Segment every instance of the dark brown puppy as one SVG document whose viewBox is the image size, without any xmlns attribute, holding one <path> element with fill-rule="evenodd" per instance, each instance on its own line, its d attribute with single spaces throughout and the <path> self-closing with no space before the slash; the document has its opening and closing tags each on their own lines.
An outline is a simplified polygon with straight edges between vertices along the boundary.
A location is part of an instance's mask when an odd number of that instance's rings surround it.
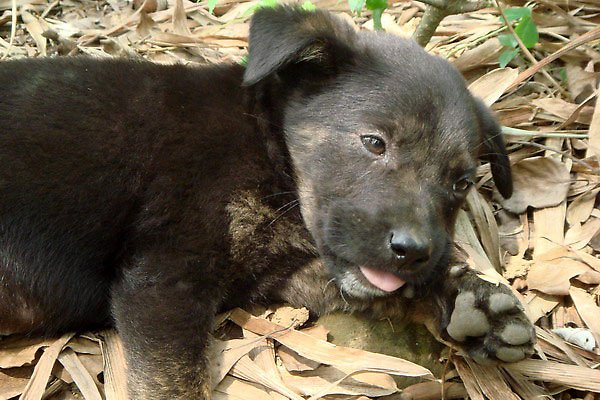
<svg viewBox="0 0 600 400">
<path fill-rule="evenodd" d="M 227 65 L 196 68 L 120 60 L 62 59 L 0 62 L 0 334 L 24 333 L 45 335 L 115 324 L 123 338 L 129 367 L 129 388 L 132 399 L 207 399 L 210 393 L 204 350 L 215 313 L 224 308 L 259 301 L 281 299 L 309 306 L 317 313 L 338 309 L 399 313 L 411 306 L 400 294 L 406 287 L 416 293 L 415 306 L 421 305 L 438 318 L 442 335 L 460 342 L 478 360 L 519 360 L 532 351 L 532 328 L 509 289 L 485 284 L 463 267 L 452 266 L 451 240 L 456 214 L 474 178 L 477 155 L 488 156 L 497 186 L 505 197 L 511 194 L 510 170 L 498 126 L 485 108 L 470 96 L 460 75 L 444 61 L 428 55 L 414 43 L 388 35 L 356 31 L 326 12 L 309 13 L 289 8 L 259 10 L 251 23 L 249 66 Z M 326 283 L 334 277 L 340 289 Z"/>
</svg>

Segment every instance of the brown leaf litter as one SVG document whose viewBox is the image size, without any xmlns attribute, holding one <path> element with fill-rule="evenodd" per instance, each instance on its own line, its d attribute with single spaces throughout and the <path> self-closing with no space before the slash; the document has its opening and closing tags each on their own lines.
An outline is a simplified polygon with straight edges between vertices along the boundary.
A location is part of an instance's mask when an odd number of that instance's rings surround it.
<svg viewBox="0 0 600 400">
<path fill-rule="evenodd" d="M 216 399 L 414 399 L 468 398 L 477 399 L 600 399 L 600 257 L 600 163 L 600 89 L 600 3 L 596 0 L 506 0 L 502 7 L 532 5 L 534 19 L 540 32 L 540 42 L 530 51 L 534 61 L 520 57 L 501 70 L 496 63 L 503 47 L 495 37 L 506 30 L 495 7 L 445 18 L 427 49 L 450 60 L 466 76 L 471 90 L 495 110 L 505 130 L 515 177 L 515 196 L 505 201 L 494 192 L 488 164 L 479 168 L 478 192 L 471 193 L 457 224 L 457 243 L 465 252 L 471 265 L 490 281 L 508 283 L 519 293 L 538 329 L 537 358 L 499 367 L 480 366 L 452 351 L 444 376 L 433 377 L 427 369 L 406 360 L 330 344 L 322 327 L 302 328 L 308 317 L 307 311 L 285 308 L 256 317 L 238 309 L 223 315 L 220 326 L 236 327 L 242 333 L 236 337 L 214 339 L 214 395 Z M 242 60 L 246 52 L 249 18 L 258 1 L 219 0 L 214 15 L 208 12 L 205 3 L 185 0 L 134 0 L 135 8 L 127 0 L 0 0 L 0 59 L 43 56 L 87 54 L 98 57 L 140 57 L 160 63 L 198 63 Z M 47 340 L 2 338 L 0 342 L 0 399 L 125 399 L 125 366 L 120 340 L 113 330 Z M 424 3 L 408 0 L 391 3 L 383 18 L 383 27 L 394 34 L 410 36 L 423 14 Z M 391 375 L 420 376 L 425 380 L 399 390 Z M 347 14 L 347 3 L 330 0 L 316 0 L 315 5 Z M 370 13 L 364 11 L 360 17 L 345 15 L 360 29 L 373 29 Z"/>
</svg>

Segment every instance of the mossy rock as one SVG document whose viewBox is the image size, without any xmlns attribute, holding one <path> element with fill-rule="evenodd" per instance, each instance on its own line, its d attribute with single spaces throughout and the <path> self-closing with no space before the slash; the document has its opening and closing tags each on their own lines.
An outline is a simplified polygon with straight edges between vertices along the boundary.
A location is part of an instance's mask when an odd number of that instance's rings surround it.
<svg viewBox="0 0 600 400">
<path fill-rule="evenodd" d="M 384 320 L 376 321 L 357 314 L 332 313 L 319 318 L 316 323 L 323 326 L 329 330 L 329 340 L 338 345 L 356 348 L 402 358 L 428 368 L 436 377 L 440 377 L 444 366 L 439 361 L 441 353 L 445 347 L 434 338 L 423 325 L 416 324 L 400 320 Z M 410 378 L 396 377 L 396 381 L 400 388 L 419 382 L 421 378 Z"/>
</svg>

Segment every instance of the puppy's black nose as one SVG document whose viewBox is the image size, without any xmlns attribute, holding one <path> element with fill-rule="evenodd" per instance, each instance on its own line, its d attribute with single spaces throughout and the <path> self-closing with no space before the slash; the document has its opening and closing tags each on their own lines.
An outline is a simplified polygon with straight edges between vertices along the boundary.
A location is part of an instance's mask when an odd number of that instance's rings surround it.
<svg viewBox="0 0 600 400">
<path fill-rule="evenodd" d="M 403 265 L 407 265 L 427 262 L 429 260 L 431 253 L 431 247 L 430 242 L 425 238 L 418 238 L 402 230 L 395 230 L 391 232 L 390 241 L 390 247 L 396 257 Z"/>
</svg>

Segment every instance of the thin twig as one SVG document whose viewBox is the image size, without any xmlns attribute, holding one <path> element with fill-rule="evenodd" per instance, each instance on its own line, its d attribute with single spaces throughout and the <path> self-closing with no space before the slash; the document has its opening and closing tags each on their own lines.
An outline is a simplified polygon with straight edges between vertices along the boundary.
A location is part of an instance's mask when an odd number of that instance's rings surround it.
<svg viewBox="0 0 600 400">
<path fill-rule="evenodd" d="M 418 0 L 427 5 L 422 18 L 413 35 L 413 39 L 419 43 L 423 47 L 428 44 L 435 31 L 443 19 L 450 15 L 472 12 L 476 11 L 480 9 L 492 6 L 494 4 L 489 0 L 468 1 L 466 0 Z"/>
<path fill-rule="evenodd" d="M 580 134 L 561 132 L 553 131 L 555 132 L 546 132 L 532 131 L 509 127 L 503 126 L 502 129 L 503 134 L 511 136 L 521 136 L 541 138 L 559 138 L 582 139 L 588 139 L 590 134 Z"/>
</svg>

